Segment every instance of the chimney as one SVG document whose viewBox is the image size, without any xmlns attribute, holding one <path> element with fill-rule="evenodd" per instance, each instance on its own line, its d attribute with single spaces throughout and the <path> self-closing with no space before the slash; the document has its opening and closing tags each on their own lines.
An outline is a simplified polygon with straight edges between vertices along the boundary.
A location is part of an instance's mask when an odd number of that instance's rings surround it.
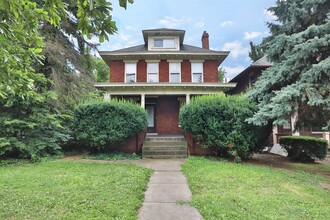
<svg viewBox="0 0 330 220">
<path fill-rule="evenodd" d="M 202 48 L 209 49 L 209 34 L 205 31 L 204 30 L 202 37 L 201 42 L 202 40 Z"/>
</svg>

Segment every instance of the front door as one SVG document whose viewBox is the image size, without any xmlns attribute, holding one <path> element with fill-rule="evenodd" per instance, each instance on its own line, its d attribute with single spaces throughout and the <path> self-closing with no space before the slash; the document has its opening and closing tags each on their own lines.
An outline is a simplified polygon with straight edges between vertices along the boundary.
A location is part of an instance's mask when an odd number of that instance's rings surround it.
<svg viewBox="0 0 330 220">
<path fill-rule="evenodd" d="M 156 129 L 155 120 L 156 110 L 155 112 L 156 108 L 156 105 L 146 105 L 147 115 L 148 113 L 147 121 L 148 123 L 147 132 L 151 133 L 155 133 Z"/>
</svg>

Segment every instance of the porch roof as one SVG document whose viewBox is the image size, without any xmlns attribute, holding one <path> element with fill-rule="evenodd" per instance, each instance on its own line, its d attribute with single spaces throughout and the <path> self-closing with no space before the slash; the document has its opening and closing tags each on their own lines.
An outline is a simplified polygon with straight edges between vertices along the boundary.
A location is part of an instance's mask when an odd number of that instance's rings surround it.
<svg viewBox="0 0 330 220">
<path fill-rule="evenodd" d="M 237 83 L 96 83 L 94 86 L 99 89 L 111 94 L 118 95 L 136 95 L 141 94 L 170 95 L 193 94 L 212 94 L 221 93 L 235 87 Z"/>
</svg>

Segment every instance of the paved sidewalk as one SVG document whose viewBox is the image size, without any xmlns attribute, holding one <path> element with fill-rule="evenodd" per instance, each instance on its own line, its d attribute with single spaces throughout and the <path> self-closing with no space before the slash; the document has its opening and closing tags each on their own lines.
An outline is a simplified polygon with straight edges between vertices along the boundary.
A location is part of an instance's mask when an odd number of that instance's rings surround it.
<svg viewBox="0 0 330 220">
<path fill-rule="evenodd" d="M 181 172 L 181 166 L 185 161 L 181 159 L 176 159 L 158 160 L 146 159 L 144 160 L 134 162 L 135 164 L 154 169 L 154 173 L 149 182 L 147 191 L 145 193 L 145 199 L 142 207 L 139 211 L 139 220 L 198 220 L 203 219 L 196 209 L 186 204 L 180 204 L 178 203 L 190 201 L 191 197 L 191 192 L 188 186 L 187 179 Z"/>
</svg>

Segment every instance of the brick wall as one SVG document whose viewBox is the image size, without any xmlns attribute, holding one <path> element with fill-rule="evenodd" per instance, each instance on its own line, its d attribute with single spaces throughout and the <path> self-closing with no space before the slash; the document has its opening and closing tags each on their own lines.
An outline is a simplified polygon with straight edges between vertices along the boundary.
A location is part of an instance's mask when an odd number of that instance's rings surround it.
<svg viewBox="0 0 330 220">
<path fill-rule="evenodd" d="M 137 64 L 137 82 L 146 82 L 147 80 L 147 64 L 144 60 L 140 60 Z"/>
<path fill-rule="evenodd" d="M 204 78 L 204 82 L 218 82 L 218 61 L 206 60 L 203 64 Z M 125 64 L 123 61 L 110 61 L 110 68 L 111 72 L 110 77 L 110 82 L 124 82 Z M 191 82 L 191 62 L 188 60 L 184 60 L 181 64 L 181 82 Z M 137 82 L 147 82 L 147 64 L 144 60 L 140 60 L 137 64 Z M 159 64 L 159 82 L 169 82 L 169 64 L 166 60 L 162 60 Z"/>
<path fill-rule="evenodd" d="M 161 62 L 159 64 L 159 82 L 169 82 L 169 63 L 165 60 L 161 60 Z"/>
<path fill-rule="evenodd" d="M 157 98 L 156 121 L 156 130 L 158 134 L 182 134 L 182 130 L 178 127 L 179 121 L 179 104 L 178 97 L 174 96 L 161 96 Z"/>
<path fill-rule="evenodd" d="M 191 82 L 191 64 L 189 60 L 183 60 L 183 62 L 181 64 L 181 82 Z"/>
<path fill-rule="evenodd" d="M 188 145 L 189 155 L 216 155 L 216 153 L 214 149 L 202 149 L 198 144 L 197 145 L 193 139 L 191 134 L 190 133 L 186 133 L 184 134 L 185 140 L 186 140 Z"/>
<path fill-rule="evenodd" d="M 141 132 L 140 133 L 129 138 L 128 142 L 124 144 L 123 145 L 118 147 L 117 150 L 126 153 L 134 153 L 141 154 L 142 152 L 142 148 L 143 142 L 145 138 L 146 134 L 146 130 L 145 130 Z"/>
<path fill-rule="evenodd" d="M 125 65 L 123 61 L 110 61 L 109 66 L 110 64 L 110 72 L 111 70 L 110 78 L 110 82 L 124 82 Z"/>
<path fill-rule="evenodd" d="M 203 68 L 204 82 L 211 82 L 215 83 L 218 82 L 218 61 L 206 60 L 203 64 Z"/>
</svg>

